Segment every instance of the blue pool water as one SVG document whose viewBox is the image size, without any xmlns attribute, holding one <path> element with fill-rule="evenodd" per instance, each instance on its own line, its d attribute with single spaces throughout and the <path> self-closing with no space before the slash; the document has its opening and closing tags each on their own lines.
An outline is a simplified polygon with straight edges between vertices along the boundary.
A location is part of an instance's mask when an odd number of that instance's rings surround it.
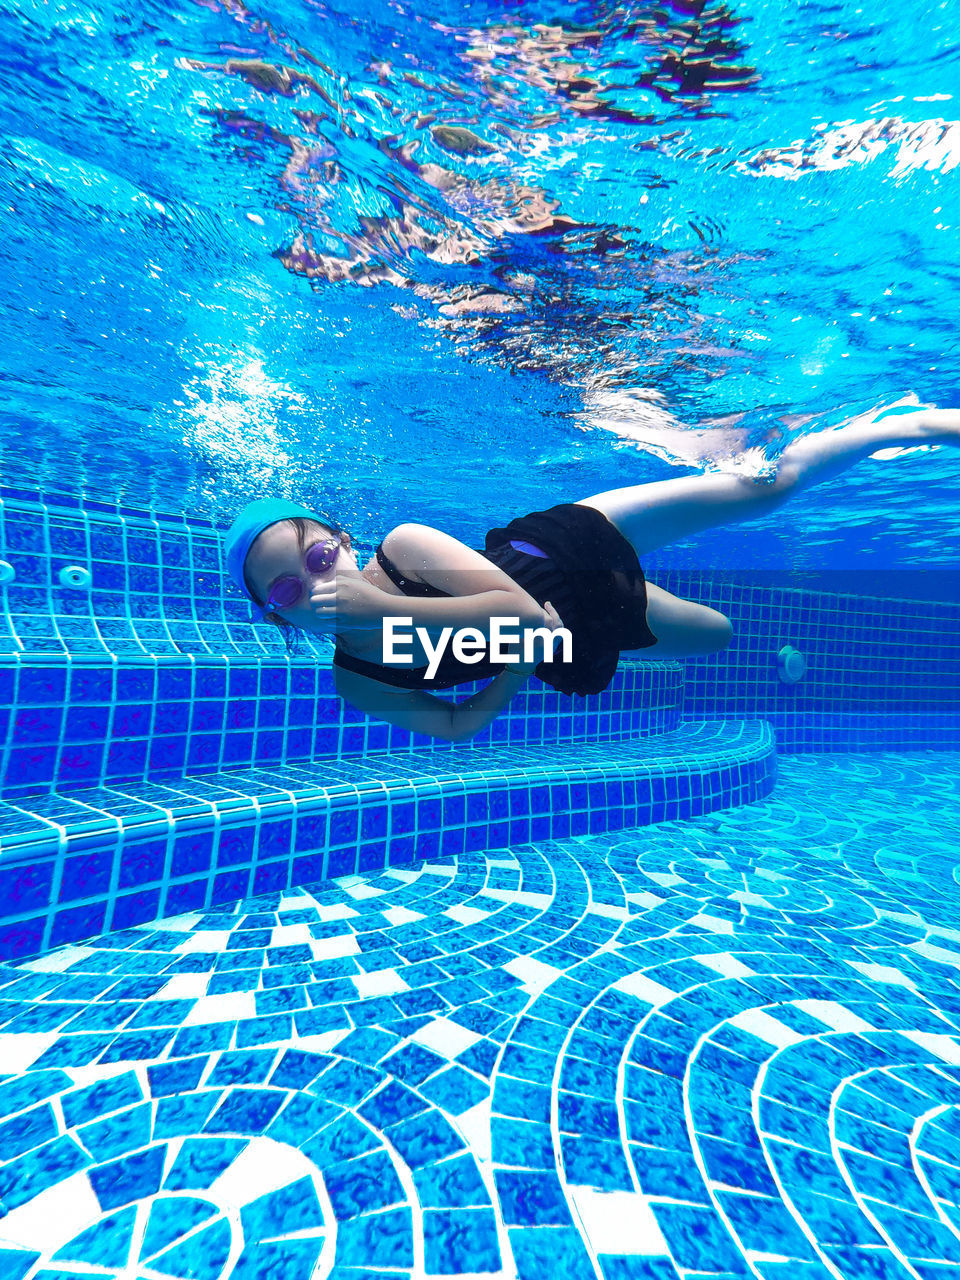
<svg viewBox="0 0 960 1280">
<path fill-rule="evenodd" d="M 926 402 L 956 404 L 957 208 L 960 68 L 953 1 L 880 2 L 611 5 L 379 0 L 359 6 L 311 0 L 58 3 L 0 4 L 3 272 L 8 303 L 0 329 L 4 391 L 0 421 L 6 483 L 30 482 L 223 521 L 262 492 L 321 502 L 361 537 L 375 539 L 401 519 L 424 519 L 471 541 L 504 515 L 671 473 L 671 464 L 762 469 L 794 434 L 914 390 Z M 800 498 L 771 531 L 703 538 L 696 564 L 815 570 L 952 567 L 957 533 L 953 462 L 942 451 L 864 467 L 830 487 L 828 501 Z M 449 482 L 451 471 L 471 477 L 470 506 Z"/>
<path fill-rule="evenodd" d="M 643 556 L 650 582 L 728 613 L 736 634 L 728 650 L 684 661 L 625 661 L 604 693 L 570 700 L 533 681 L 470 743 L 436 743 L 361 715 L 334 695 L 328 644 L 310 637 L 292 658 L 224 576 L 223 532 L 249 498 L 282 495 L 337 515 L 365 554 L 398 521 L 423 520 L 472 543 L 511 516 L 617 486 L 712 470 L 769 478 L 789 441 L 905 396 L 957 406 L 959 55 L 955 0 L 623 4 L 474 0 L 183 0 L 95 5 L 0 0 L 0 273 L 0 965 L 0 1280 L 543 1280 L 950 1280 L 960 1264 L 960 626 L 956 448 L 872 459 L 777 511 Z M 788 646 L 807 664 L 796 684 L 777 665 Z"/>
</svg>

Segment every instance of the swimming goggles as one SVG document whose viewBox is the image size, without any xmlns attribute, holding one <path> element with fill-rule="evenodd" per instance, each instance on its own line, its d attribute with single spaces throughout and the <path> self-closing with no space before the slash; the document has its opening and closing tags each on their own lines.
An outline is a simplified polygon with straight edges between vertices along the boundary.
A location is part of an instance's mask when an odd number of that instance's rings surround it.
<svg viewBox="0 0 960 1280">
<path fill-rule="evenodd" d="M 295 605 L 302 597 L 304 590 L 304 581 L 299 575 L 284 575 L 277 579 L 272 586 L 265 606 L 262 611 L 262 617 L 278 608 L 287 609 Z M 335 564 L 340 548 L 340 542 L 337 538 L 321 542 L 316 542 L 307 547 L 304 552 L 304 565 L 311 574 L 319 574 L 327 571 Z"/>
</svg>

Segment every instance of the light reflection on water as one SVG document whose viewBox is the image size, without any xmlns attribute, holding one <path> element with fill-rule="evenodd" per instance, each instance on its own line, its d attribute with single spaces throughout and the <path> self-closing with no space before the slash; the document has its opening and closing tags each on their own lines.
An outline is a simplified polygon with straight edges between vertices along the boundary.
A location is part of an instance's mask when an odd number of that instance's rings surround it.
<svg viewBox="0 0 960 1280">
<path fill-rule="evenodd" d="M 559 4 L 545 23 L 538 4 L 366 3 L 360 12 L 324 3 L 139 0 L 135 7 L 22 4 L 0 10 L 4 237 L 0 249 L 6 292 L 0 418 L 5 483 L 36 481 L 226 519 L 249 495 L 267 490 L 322 501 L 372 537 L 392 518 L 426 518 L 467 536 L 508 499 L 516 510 L 668 473 L 665 463 L 769 475 L 791 435 L 915 391 L 923 401 L 956 402 L 957 227 L 950 221 L 960 148 L 958 56 L 944 11 L 841 5 Z M 803 554 L 835 537 L 835 523 L 812 512 Z M 886 475 L 855 497 L 882 510 L 898 482 Z M 470 513 L 450 490 L 450 474 L 471 476 Z M 930 538 L 920 505 L 903 554 Z M 949 461 L 925 459 L 931 481 L 950 476 Z"/>
</svg>

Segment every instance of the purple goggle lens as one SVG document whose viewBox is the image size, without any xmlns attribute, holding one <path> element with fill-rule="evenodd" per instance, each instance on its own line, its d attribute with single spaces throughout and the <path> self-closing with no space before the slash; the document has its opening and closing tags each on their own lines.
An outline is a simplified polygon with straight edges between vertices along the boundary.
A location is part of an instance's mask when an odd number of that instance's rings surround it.
<svg viewBox="0 0 960 1280">
<path fill-rule="evenodd" d="M 297 575 L 287 575 L 280 577 L 273 585 L 264 612 L 269 612 L 276 608 L 289 608 L 298 602 L 304 590 L 303 580 Z M 313 543 L 305 549 L 304 564 L 308 571 L 316 574 L 325 572 L 331 568 L 337 559 L 340 547 L 339 540 Z"/>
</svg>

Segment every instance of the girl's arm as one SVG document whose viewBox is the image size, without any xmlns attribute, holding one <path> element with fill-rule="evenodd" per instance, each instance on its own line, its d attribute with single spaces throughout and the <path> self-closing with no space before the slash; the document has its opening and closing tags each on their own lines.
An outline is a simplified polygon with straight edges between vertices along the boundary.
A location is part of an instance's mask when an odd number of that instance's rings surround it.
<svg viewBox="0 0 960 1280">
<path fill-rule="evenodd" d="M 492 562 L 451 536 L 425 525 L 405 524 L 394 528 L 383 541 L 383 548 L 404 576 L 433 586 L 449 594 L 445 597 L 410 597 L 382 591 L 357 572 L 338 573 L 336 581 L 316 586 L 311 595 L 311 605 L 318 617 L 333 620 L 345 629 L 380 629 L 383 617 L 410 617 L 414 627 L 422 626 L 433 632 L 447 625 L 454 628 L 477 627 L 489 639 L 490 619 L 516 617 L 520 628 L 548 626 L 544 610 L 537 601 Z"/>
<path fill-rule="evenodd" d="M 425 692 L 392 689 L 374 680 L 340 668 L 334 668 L 334 682 L 337 691 L 344 700 L 357 709 L 398 727 L 447 741 L 460 741 L 470 738 L 487 726 L 527 680 L 534 668 L 517 666 L 503 671 L 481 690 L 460 703 L 451 703 Z"/>
</svg>

